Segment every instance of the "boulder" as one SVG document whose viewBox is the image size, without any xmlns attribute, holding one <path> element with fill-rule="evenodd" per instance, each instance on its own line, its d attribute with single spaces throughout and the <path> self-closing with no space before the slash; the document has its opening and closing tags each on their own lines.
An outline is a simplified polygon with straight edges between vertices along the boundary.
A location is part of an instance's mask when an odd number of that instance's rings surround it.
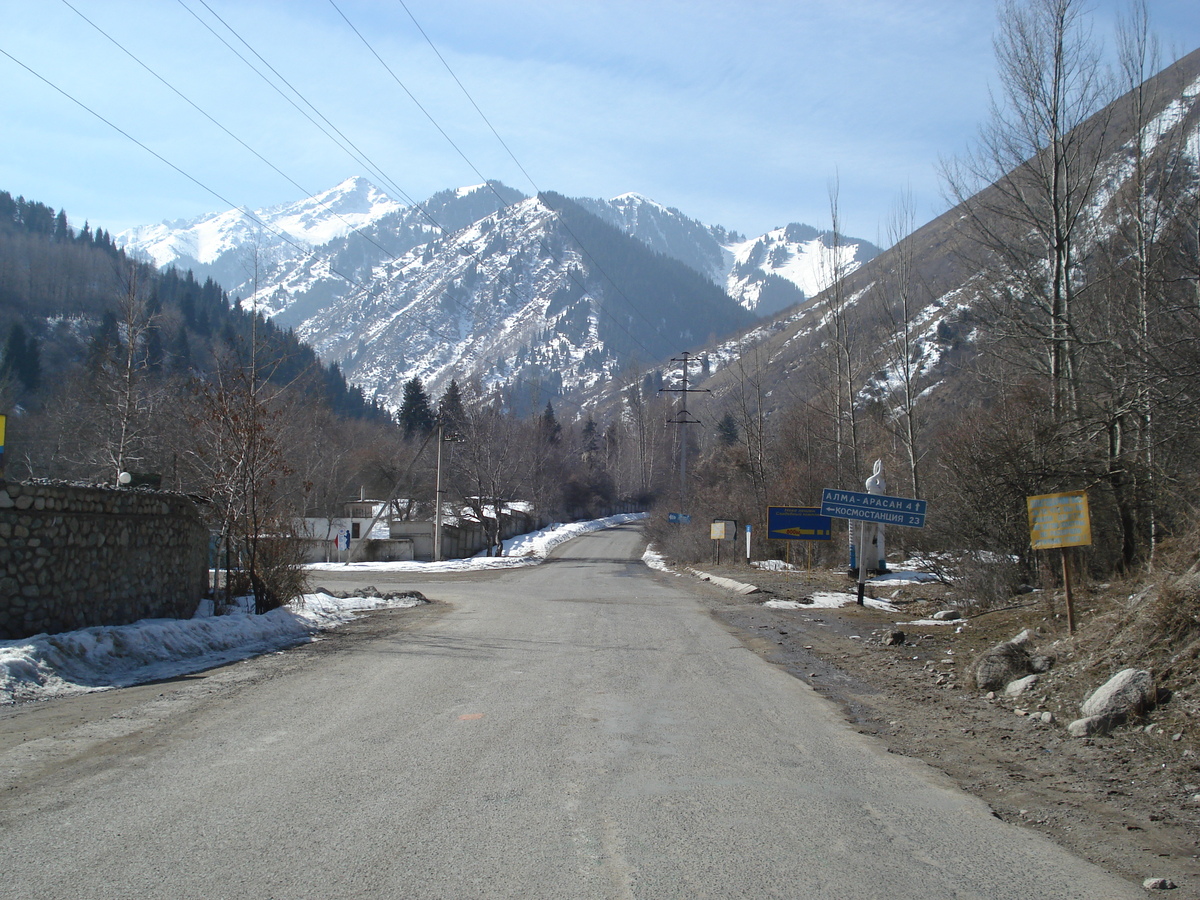
<svg viewBox="0 0 1200 900">
<path fill-rule="evenodd" d="M 883 639 L 883 644 L 887 646 L 895 646 L 904 645 L 906 638 L 905 632 L 899 630 L 894 630 L 887 633 Z"/>
<path fill-rule="evenodd" d="M 982 691 L 997 690 L 1030 673 L 1030 655 L 1024 644 L 1008 640 L 985 651 L 973 662 L 972 671 L 976 685 Z"/>
<path fill-rule="evenodd" d="M 1128 668 L 1119 672 L 1089 696 L 1080 706 L 1083 717 L 1102 717 L 1118 721 L 1130 715 L 1137 715 L 1153 705 L 1156 695 L 1154 679 L 1149 671 Z"/>
<path fill-rule="evenodd" d="M 1094 735 L 1106 733 L 1111 725 L 1110 720 L 1102 716 L 1091 716 L 1072 721 L 1068 726 L 1068 733 L 1074 737 L 1089 737 Z"/>
<path fill-rule="evenodd" d="M 1029 661 L 1030 669 L 1035 673 L 1044 673 L 1049 671 L 1057 660 L 1054 654 L 1031 654 Z"/>
<path fill-rule="evenodd" d="M 1032 674 L 1011 682 L 1005 687 L 1005 694 L 1011 697 L 1016 697 L 1020 695 L 1037 684 L 1041 677 L 1037 674 Z"/>
<path fill-rule="evenodd" d="M 945 609 L 934 613 L 931 618 L 936 621 L 951 621 L 960 619 L 962 617 L 958 609 Z"/>
<path fill-rule="evenodd" d="M 1142 887 L 1147 890 L 1173 890 L 1178 887 L 1174 882 L 1167 878 L 1148 878 L 1143 881 Z"/>
<path fill-rule="evenodd" d="M 1033 642 L 1035 635 L 1030 629 L 1025 629 L 1009 641 L 1011 644 L 1025 648 Z"/>
</svg>

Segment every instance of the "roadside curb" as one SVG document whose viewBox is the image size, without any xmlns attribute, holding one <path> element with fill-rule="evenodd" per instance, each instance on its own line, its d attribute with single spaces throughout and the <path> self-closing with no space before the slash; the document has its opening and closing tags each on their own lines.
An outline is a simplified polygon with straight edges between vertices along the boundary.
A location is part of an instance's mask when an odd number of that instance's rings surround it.
<svg viewBox="0 0 1200 900">
<path fill-rule="evenodd" d="M 700 579 L 743 595 L 751 594 L 760 592 L 760 588 L 754 585 L 740 582 L 690 568 L 686 570 L 692 575 Z"/>
</svg>

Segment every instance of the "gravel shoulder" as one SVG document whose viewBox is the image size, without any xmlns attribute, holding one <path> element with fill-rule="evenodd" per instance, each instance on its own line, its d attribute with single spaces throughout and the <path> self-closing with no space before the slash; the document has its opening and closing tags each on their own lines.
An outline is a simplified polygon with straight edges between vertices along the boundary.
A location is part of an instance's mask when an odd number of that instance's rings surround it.
<svg viewBox="0 0 1200 900">
<path fill-rule="evenodd" d="M 1075 696 L 1098 685 L 1071 685 L 1071 651 L 1060 624 L 1039 600 L 970 619 L 965 627 L 905 625 L 948 605 L 944 589 L 937 585 L 880 586 L 876 595 L 901 607 L 899 614 L 866 607 L 775 609 L 762 605 L 771 599 L 803 601 L 817 591 L 854 590 L 848 578 L 828 572 L 776 573 L 741 567 L 705 567 L 705 572 L 758 586 L 764 593 L 710 600 L 712 615 L 756 653 L 804 681 L 840 707 L 853 726 L 882 740 L 890 751 L 921 759 L 944 771 L 965 790 L 986 801 L 999 819 L 1037 830 L 1078 855 L 1140 884 L 1147 878 L 1166 877 L 1179 886 L 1170 896 L 1200 899 L 1200 756 L 1196 753 L 1194 728 L 1181 739 L 1169 703 L 1104 737 L 1079 739 L 1068 736 L 1065 725 L 1078 716 Z M 1058 641 L 1059 664 L 1039 694 L 1012 699 L 1002 695 L 991 699 L 968 686 L 966 672 L 970 661 L 983 650 L 1026 629 L 1040 629 L 1043 641 Z M 903 645 L 885 646 L 882 637 L 896 628 L 906 633 Z M 1049 711 L 1055 720 L 1047 725 L 1035 714 Z"/>
</svg>

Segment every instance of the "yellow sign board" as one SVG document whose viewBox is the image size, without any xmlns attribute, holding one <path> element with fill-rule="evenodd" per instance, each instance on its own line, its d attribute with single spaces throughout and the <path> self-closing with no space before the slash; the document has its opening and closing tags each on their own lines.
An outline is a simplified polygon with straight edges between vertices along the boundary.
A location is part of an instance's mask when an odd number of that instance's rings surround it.
<svg viewBox="0 0 1200 900">
<path fill-rule="evenodd" d="M 710 540 L 723 540 L 727 538 L 726 529 L 726 523 L 723 521 L 712 522 L 710 529 Z"/>
<path fill-rule="evenodd" d="M 1080 491 L 1026 497 L 1032 548 L 1036 550 L 1088 545 L 1092 543 L 1089 508 L 1086 492 Z"/>
</svg>

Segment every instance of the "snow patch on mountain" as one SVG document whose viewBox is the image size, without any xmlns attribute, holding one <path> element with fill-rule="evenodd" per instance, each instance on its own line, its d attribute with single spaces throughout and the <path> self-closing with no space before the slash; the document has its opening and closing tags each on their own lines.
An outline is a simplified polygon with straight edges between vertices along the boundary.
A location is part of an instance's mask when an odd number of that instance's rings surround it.
<svg viewBox="0 0 1200 900">
<path fill-rule="evenodd" d="M 287 255 L 298 255 L 365 226 L 392 212 L 405 208 L 405 204 L 393 200 L 362 177 L 353 177 L 332 188 L 302 200 L 253 211 L 231 210 L 190 219 L 136 227 L 115 235 L 115 243 L 132 253 L 145 255 L 160 267 L 181 261 L 212 264 L 225 254 L 256 243 L 282 244 L 281 250 Z"/>
</svg>

